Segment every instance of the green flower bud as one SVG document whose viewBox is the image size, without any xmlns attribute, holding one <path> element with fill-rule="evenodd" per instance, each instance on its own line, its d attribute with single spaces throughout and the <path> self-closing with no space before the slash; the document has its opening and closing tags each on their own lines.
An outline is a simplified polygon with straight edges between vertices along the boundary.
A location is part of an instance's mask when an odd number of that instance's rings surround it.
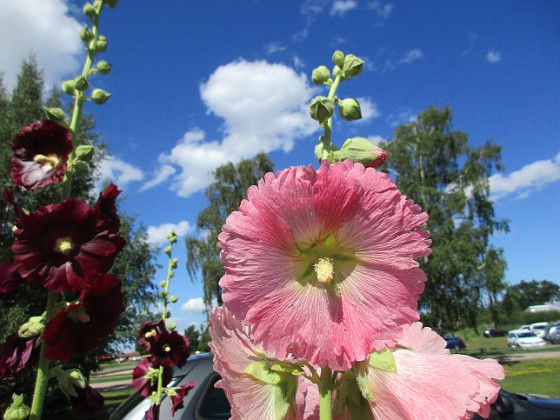
<svg viewBox="0 0 560 420">
<path fill-rule="evenodd" d="M 178 258 L 172 258 L 170 262 L 170 265 L 172 269 L 176 269 L 178 266 Z"/>
<path fill-rule="evenodd" d="M 364 61 L 360 59 L 352 54 L 349 54 L 345 57 L 344 64 L 342 67 L 343 75 L 344 78 L 354 77 L 360 74 L 363 68 Z"/>
<path fill-rule="evenodd" d="M 66 395 L 72 397 L 78 397 L 78 394 L 76 388 L 82 389 L 86 389 L 87 382 L 82 372 L 78 369 L 74 369 L 64 370 L 58 366 L 53 368 L 49 370 L 50 377 L 56 377 L 60 390 Z"/>
<path fill-rule="evenodd" d="M 176 303 L 179 299 L 179 297 L 175 295 L 174 295 L 170 297 L 170 302 L 172 303 Z"/>
<path fill-rule="evenodd" d="M 81 92 L 82 92 L 88 89 L 89 85 L 89 84 L 86 78 L 82 76 L 80 76 L 74 80 L 75 84 L 75 89 Z"/>
<path fill-rule="evenodd" d="M 347 121 L 351 121 L 358 120 L 362 118 L 361 109 L 359 103 L 356 99 L 352 98 L 346 98 L 348 99 L 338 100 L 338 107 L 341 118 Z"/>
<path fill-rule="evenodd" d="M 95 52 L 102 52 L 106 51 L 107 47 L 107 39 L 105 36 L 101 35 L 101 37 L 100 35 L 95 43 Z"/>
<path fill-rule="evenodd" d="M 86 27 L 83 27 L 80 33 L 80 38 L 83 40 L 81 41 L 87 42 L 93 39 L 94 37 L 94 35 L 88 26 L 84 26 Z"/>
<path fill-rule="evenodd" d="M 48 119 L 57 123 L 58 124 L 66 127 L 67 126 L 66 121 L 66 117 L 64 111 L 60 108 L 56 108 L 46 107 L 45 110 L 46 115 Z"/>
<path fill-rule="evenodd" d="M 311 101 L 310 108 L 310 114 L 313 119 L 322 123 L 326 122 L 330 118 L 331 118 L 334 112 L 334 103 L 326 97 L 322 96 L 317 96 Z"/>
<path fill-rule="evenodd" d="M 332 57 L 332 60 L 335 65 L 341 68 L 343 67 L 345 59 L 343 52 L 339 50 L 335 51 Z"/>
<path fill-rule="evenodd" d="M 165 288 L 167 284 L 167 281 L 166 280 L 162 280 L 160 283 L 160 287 Z"/>
<path fill-rule="evenodd" d="M 170 323 L 167 323 L 167 328 L 171 331 L 175 330 L 176 326 L 176 323 L 172 322 L 168 322 Z"/>
<path fill-rule="evenodd" d="M 325 66 L 319 66 L 312 71 L 312 80 L 314 84 L 323 84 L 327 82 L 330 78 L 330 73 L 327 67 Z"/>
<path fill-rule="evenodd" d="M 366 138 L 358 137 L 347 139 L 343 145 L 337 160 L 351 159 L 355 162 L 361 163 L 366 167 L 378 168 L 384 163 L 388 155 L 385 151 L 374 144 Z"/>
<path fill-rule="evenodd" d="M 171 317 L 171 312 L 168 311 L 166 314 L 166 317 L 167 319 Z"/>
<path fill-rule="evenodd" d="M 79 160 L 75 160 L 73 163 L 72 167 L 72 171 L 73 175 L 79 178 L 84 177 L 89 175 L 90 168 L 88 164 L 86 162 Z"/>
<path fill-rule="evenodd" d="M 169 243 L 174 244 L 176 243 L 178 238 L 175 232 L 173 230 L 171 233 L 166 236 L 166 238 L 171 242 Z"/>
<path fill-rule="evenodd" d="M 74 80 L 68 80 L 62 83 L 62 90 L 66 93 L 70 95 L 73 95 L 75 92 L 76 85 L 76 81 Z"/>
<path fill-rule="evenodd" d="M 18 331 L 18 335 L 23 338 L 31 338 L 40 335 L 43 331 L 45 327 L 44 320 L 43 316 L 33 316 L 29 320 L 20 327 Z"/>
<path fill-rule="evenodd" d="M 76 159 L 81 160 L 79 161 L 89 162 L 92 160 L 94 152 L 94 146 L 88 145 L 79 145 L 75 150 Z"/>
<path fill-rule="evenodd" d="M 103 90 L 99 89 L 94 89 L 92 93 L 91 98 L 95 103 L 101 105 L 105 103 L 110 97 L 111 95 L 107 92 Z"/>
<path fill-rule="evenodd" d="M 23 395 L 13 394 L 12 398 L 13 402 L 12 403 L 5 412 L 3 418 L 5 420 L 24 420 L 28 418 L 31 410 L 28 406 L 24 404 L 24 399 Z"/>
<path fill-rule="evenodd" d="M 96 11 L 94 7 L 91 3 L 87 2 L 83 7 L 83 13 L 91 19 L 92 18 L 96 16 Z"/>
<path fill-rule="evenodd" d="M 172 251 L 172 247 L 170 246 L 168 246 L 164 248 L 164 253 L 168 255 L 169 256 L 170 256 Z"/>
<path fill-rule="evenodd" d="M 97 71 L 102 74 L 105 75 L 109 74 L 111 70 L 112 66 L 107 62 L 103 60 L 102 60 L 100 61 L 99 61 L 96 67 Z"/>
</svg>

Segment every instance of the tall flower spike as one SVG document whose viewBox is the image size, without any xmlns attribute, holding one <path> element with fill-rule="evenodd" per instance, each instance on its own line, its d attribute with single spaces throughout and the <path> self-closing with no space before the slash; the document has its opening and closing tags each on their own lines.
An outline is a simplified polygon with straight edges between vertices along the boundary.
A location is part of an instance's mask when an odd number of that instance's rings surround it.
<svg viewBox="0 0 560 420">
<path fill-rule="evenodd" d="M 12 141 L 12 148 L 15 154 L 11 159 L 11 174 L 15 184 L 31 191 L 62 180 L 66 172 L 68 157 L 72 150 L 72 138 L 69 130 L 50 120 L 45 120 L 39 123 L 34 123 L 22 128 Z"/>
<path fill-rule="evenodd" d="M 340 370 L 347 370 L 357 361 L 366 359 L 372 350 L 394 345 L 400 336 L 401 327 L 418 319 L 416 308 L 418 295 L 423 291 L 425 276 L 414 259 L 430 254 L 428 232 L 421 229 L 429 217 L 420 208 L 401 194 L 389 176 L 350 161 L 339 163 L 323 162 L 318 171 L 311 167 L 293 167 L 274 174 L 270 173 L 248 192 L 248 198 L 227 220 L 219 239 L 226 273 L 220 281 L 225 305 L 240 320 L 252 327 L 251 338 L 280 360 L 290 353 L 315 365 Z"/>
</svg>

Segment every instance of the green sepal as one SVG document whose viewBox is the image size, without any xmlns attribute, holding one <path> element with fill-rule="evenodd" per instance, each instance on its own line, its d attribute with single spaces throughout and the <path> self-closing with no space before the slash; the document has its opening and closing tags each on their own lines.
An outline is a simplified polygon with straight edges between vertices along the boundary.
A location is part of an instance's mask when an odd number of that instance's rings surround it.
<svg viewBox="0 0 560 420">
<path fill-rule="evenodd" d="M 75 150 L 75 155 L 76 159 L 85 162 L 89 162 L 92 160 L 94 153 L 94 146 L 88 145 L 79 145 Z"/>
<path fill-rule="evenodd" d="M 83 27 L 80 33 L 80 38 L 83 40 L 81 41 L 87 42 L 94 38 L 94 34 L 93 33 L 88 26 L 84 26 L 86 27 Z"/>
<path fill-rule="evenodd" d="M 18 335 L 23 338 L 31 338 L 40 335 L 43 331 L 45 327 L 44 322 L 44 316 L 33 316 L 35 317 L 30 317 L 28 321 L 21 326 L 18 331 Z"/>
<path fill-rule="evenodd" d="M 94 89 L 91 96 L 92 101 L 100 105 L 104 104 L 104 103 L 110 98 L 111 94 L 101 89 Z"/>
<path fill-rule="evenodd" d="M 279 385 L 282 381 L 282 376 L 277 372 L 275 372 L 268 368 L 268 363 L 264 362 L 254 362 L 247 366 L 244 371 L 245 374 L 254 378 L 263 383 L 270 385 Z"/>
<path fill-rule="evenodd" d="M 56 377 L 60 390 L 66 395 L 70 397 L 78 397 L 77 388 L 81 389 L 85 389 L 87 385 L 87 381 L 81 371 L 77 369 L 64 370 L 58 366 L 50 369 L 49 374 L 50 377 Z"/>
<path fill-rule="evenodd" d="M 75 84 L 74 86 L 76 90 L 83 92 L 84 91 L 88 89 L 89 85 L 89 84 L 86 78 L 82 76 L 80 76 L 74 80 Z"/>
<path fill-rule="evenodd" d="M 79 177 L 83 177 L 88 175 L 90 170 L 90 169 L 89 165 L 85 162 L 80 160 L 75 160 L 72 165 L 72 172 L 74 176 Z"/>
<path fill-rule="evenodd" d="M 24 395 L 12 394 L 12 403 L 7 409 L 4 414 L 3 419 L 6 420 L 24 420 L 28 418 L 30 414 L 30 407 L 24 404 Z"/>
<path fill-rule="evenodd" d="M 310 104 L 310 114 L 312 118 L 320 123 L 324 123 L 328 121 L 332 116 L 334 112 L 334 104 L 331 100 L 326 97 L 322 96 L 317 96 L 313 98 Z"/>
<path fill-rule="evenodd" d="M 343 67 L 345 59 L 343 52 L 339 50 L 336 50 L 333 54 L 332 59 L 333 63 L 340 68 Z"/>
<path fill-rule="evenodd" d="M 369 359 L 369 366 L 381 370 L 388 372 L 395 373 L 397 369 L 396 362 L 392 353 L 388 348 L 378 352 L 371 352 Z"/>
<path fill-rule="evenodd" d="M 330 72 L 326 66 L 323 65 L 316 68 L 312 71 L 312 81 L 313 83 L 318 85 L 326 83 L 331 77 Z"/>
<path fill-rule="evenodd" d="M 353 369 L 356 375 L 355 379 L 361 394 L 364 399 L 370 402 L 374 402 L 376 399 L 370 382 L 368 376 L 368 367 L 366 363 L 358 363 Z"/>
<path fill-rule="evenodd" d="M 172 322 L 168 322 L 167 325 L 166 324 L 168 330 L 172 331 L 176 329 L 176 323 Z"/>
<path fill-rule="evenodd" d="M 63 91 L 67 94 L 69 95 L 73 95 L 75 93 L 76 87 L 76 81 L 74 80 L 66 80 L 68 81 L 64 81 L 61 86 Z"/>
<path fill-rule="evenodd" d="M 52 121 L 53 121 L 62 126 L 68 128 L 68 126 L 66 122 L 66 117 L 65 112 L 61 108 L 51 107 L 46 107 L 44 108 L 47 118 Z"/>
</svg>

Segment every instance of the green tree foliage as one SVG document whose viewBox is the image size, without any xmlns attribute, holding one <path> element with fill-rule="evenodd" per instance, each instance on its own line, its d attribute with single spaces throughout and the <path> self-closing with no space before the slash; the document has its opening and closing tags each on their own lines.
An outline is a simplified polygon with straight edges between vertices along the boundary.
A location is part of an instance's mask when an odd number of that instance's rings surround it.
<svg viewBox="0 0 560 420">
<path fill-rule="evenodd" d="M 489 198 L 489 178 L 493 171 L 503 169 L 500 160 L 501 147 L 488 141 L 481 147 L 470 146 L 466 132 L 451 129 L 452 113 L 448 107 L 441 109 L 433 107 L 419 114 L 417 121 L 397 127 L 394 140 L 383 146 L 389 154 L 386 170 L 392 173 L 400 190 L 423 208 L 430 216 L 427 227 L 431 234 L 432 244 L 432 254 L 420 262 L 427 276 L 426 288 L 420 299 L 419 309 L 425 323 L 442 332 L 452 331 L 461 326 L 476 326 L 476 314 L 482 302 L 482 291 L 489 290 L 493 295 L 499 292 L 503 271 L 498 268 L 504 264 L 500 251 L 494 250 L 489 246 L 489 238 L 497 230 L 508 231 L 507 223 L 496 219 L 492 203 Z M 489 267 L 484 271 L 485 263 Z"/>
<path fill-rule="evenodd" d="M 532 305 L 539 305 L 551 302 L 560 299 L 560 286 L 548 280 L 535 280 L 527 281 L 523 280 L 518 283 L 506 287 L 506 292 L 503 298 L 503 304 L 505 312 L 510 315 L 517 311 L 523 311 Z"/>
<path fill-rule="evenodd" d="M 184 333 L 185 337 L 187 337 L 189 341 L 189 353 L 192 354 L 198 350 L 198 348 L 200 341 L 201 333 L 200 331 L 196 329 L 194 325 L 191 325 L 185 329 Z"/>
<path fill-rule="evenodd" d="M 204 293 L 203 299 L 206 306 L 210 307 L 214 298 L 220 306 L 222 304 L 221 293 L 218 283 L 224 273 L 223 266 L 219 258 L 220 251 L 217 245 L 219 233 L 228 215 L 239 207 L 242 199 L 246 198 L 246 192 L 249 187 L 254 184 L 267 173 L 274 170 L 273 164 L 265 153 L 260 153 L 252 160 L 243 160 L 236 165 L 231 162 L 217 168 L 214 174 L 214 180 L 206 190 L 205 194 L 209 201 L 209 205 L 198 214 L 196 226 L 198 237 L 190 237 L 186 238 L 187 256 L 187 271 L 192 279 L 196 278 L 199 269 L 201 271 Z"/>
</svg>

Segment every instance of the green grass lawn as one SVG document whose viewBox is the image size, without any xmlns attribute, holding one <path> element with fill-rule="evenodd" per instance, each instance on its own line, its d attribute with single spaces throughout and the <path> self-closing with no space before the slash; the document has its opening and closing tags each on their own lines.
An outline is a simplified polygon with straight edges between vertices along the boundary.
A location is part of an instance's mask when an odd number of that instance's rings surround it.
<svg viewBox="0 0 560 420">
<path fill-rule="evenodd" d="M 522 393 L 529 393 L 560 397 L 560 358 L 554 358 L 552 359 L 541 359 L 525 360 L 517 362 L 507 362 L 503 363 L 506 374 L 506 378 L 499 382 L 503 388 L 508 391 Z"/>
</svg>

